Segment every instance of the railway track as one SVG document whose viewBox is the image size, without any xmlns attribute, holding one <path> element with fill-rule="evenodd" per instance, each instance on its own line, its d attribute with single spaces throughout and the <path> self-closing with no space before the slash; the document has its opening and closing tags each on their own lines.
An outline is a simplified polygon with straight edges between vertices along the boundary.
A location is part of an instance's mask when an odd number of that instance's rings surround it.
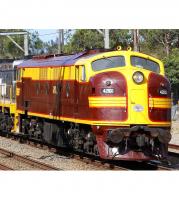
<svg viewBox="0 0 179 200">
<path fill-rule="evenodd" d="M 27 165 L 34 170 L 61 170 L 59 169 L 54 167 L 37 161 L 30 158 L 24 157 L 26 156 L 19 155 L 11 151 L 9 151 L 5 149 L 0 148 L 0 154 L 5 156 L 4 158 L 10 159 L 12 163 L 14 160 L 20 162 L 21 164 L 24 163 L 27 167 Z M 11 168 L 11 167 L 5 164 L 0 163 L 0 169 L 3 170 L 19 170 L 17 169 Z"/>
<path fill-rule="evenodd" d="M 168 151 L 169 161 L 170 161 L 173 168 L 178 169 L 179 169 L 179 145 L 173 144 L 169 144 L 169 153 Z"/>
<path fill-rule="evenodd" d="M 0 170 L 12 170 L 14 169 L 3 164 L 0 164 Z"/>
<path fill-rule="evenodd" d="M 34 140 L 27 141 L 28 144 L 34 147 L 42 149 L 46 149 L 50 151 L 55 153 L 60 154 L 67 156 L 69 156 L 74 159 L 85 162 L 87 164 L 91 164 L 102 169 L 103 170 L 118 170 L 122 171 L 139 170 L 172 170 L 172 168 L 171 167 L 163 166 L 160 164 L 156 163 L 132 161 L 128 161 L 104 160 L 100 159 L 99 157 L 97 158 L 91 155 L 87 155 L 83 153 L 79 152 L 70 151 L 63 148 L 56 148 L 53 146 L 45 144 L 40 143 L 40 144 L 35 140 Z"/>
<path fill-rule="evenodd" d="M 170 144 L 168 145 L 169 149 L 175 150 L 179 150 L 179 145 L 174 144 Z"/>
<path fill-rule="evenodd" d="M 91 164 L 103 170 L 120 170 L 124 171 L 131 170 L 176 170 L 176 165 L 175 167 L 164 165 L 158 163 L 152 162 L 147 162 L 127 161 L 105 161 L 97 158 L 97 159 L 92 156 L 88 156 L 83 154 L 84 153 L 74 152 L 70 151 L 63 148 L 58 148 L 52 145 L 46 144 L 34 139 L 31 139 L 27 138 L 20 134 L 16 135 L 12 133 L 7 133 L 3 136 L 12 138 L 21 142 L 29 144 L 31 146 L 41 149 L 45 149 L 55 153 L 63 155 L 68 156 L 71 158 L 85 162 L 87 164 Z M 43 170 L 60 170 L 58 169 L 49 169 L 45 167 L 42 167 Z M 173 147 L 174 149 L 174 144 Z"/>
</svg>

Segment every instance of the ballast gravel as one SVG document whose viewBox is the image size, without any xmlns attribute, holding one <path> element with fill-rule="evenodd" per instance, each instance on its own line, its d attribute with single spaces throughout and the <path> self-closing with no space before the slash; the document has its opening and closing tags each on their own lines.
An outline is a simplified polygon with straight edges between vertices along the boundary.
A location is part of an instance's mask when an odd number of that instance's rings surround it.
<svg viewBox="0 0 179 200">
<path fill-rule="evenodd" d="M 105 169 L 101 167 L 97 167 L 91 164 L 88 164 L 82 161 L 66 156 L 54 153 L 49 151 L 50 150 L 45 150 L 34 147 L 27 144 L 23 144 L 18 142 L 18 141 L 8 138 L 2 137 L 0 135 L 0 148 L 3 148 L 7 150 L 12 151 L 17 154 L 22 155 L 46 164 L 59 168 L 59 170 L 103 170 Z M 0 157 L 0 163 L 10 166 L 9 163 L 10 162 L 7 158 L 6 160 L 1 154 Z M 29 170 L 28 168 L 24 167 L 19 164 L 13 164 L 11 165 L 15 165 L 15 169 L 22 170 Z M 11 167 L 14 168 L 14 166 Z"/>
<path fill-rule="evenodd" d="M 172 126 L 171 130 L 172 138 L 170 142 L 171 144 L 175 144 L 179 145 L 179 120 L 174 121 L 172 122 Z"/>
</svg>

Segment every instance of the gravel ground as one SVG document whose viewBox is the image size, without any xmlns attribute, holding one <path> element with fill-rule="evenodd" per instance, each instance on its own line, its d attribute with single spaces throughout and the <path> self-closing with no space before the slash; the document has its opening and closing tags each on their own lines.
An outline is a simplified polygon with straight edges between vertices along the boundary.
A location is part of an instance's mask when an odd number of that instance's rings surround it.
<svg viewBox="0 0 179 200">
<path fill-rule="evenodd" d="M 22 144 L 17 141 L 11 139 L 3 138 L 5 137 L 0 137 L 0 148 L 3 148 L 16 153 L 20 155 L 26 156 L 35 160 L 48 164 L 63 170 L 103 170 L 105 169 L 101 167 L 97 167 L 91 164 L 87 164 L 82 161 L 78 161 L 78 160 L 61 155 L 50 152 L 47 150 L 40 149 L 30 146 L 26 144 Z M 0 163 L 5 164 L 5 160 L 0 154 Z M 21 166 L 18 167 L 18 164 L 16 164 L 15 168 L 20 170 L 22 169 L 26 169 L 27 171 L 27 168 L 24 168 Z M 9 167 L 8 161 L 9 162 L 11 162 L 7 160 L 7 163 Z M 1 161 L 2 159 L 2 163 Z"/>
<path fill-rule="evenodd" d="M 0 163 L 5 165 L 6 166 L 11 168 L 15 170 L 36 170 L 36 168 L 34 168 L 34 167 L 27 164 L 23 162 L 17 160 L 10 157 L 5 156 L 7 155 L 1 154 L 0 155 Z"/>
<path fill-rule="evenodd" d="M 172 139 L 171 139 L 170 143 L 174 144 L 178 144 L 179 146 L 179 120 L 175 121 L 172 122 L 172 127 L 171 131 L 172 135 Z"/>
<path fill-rule="evenodd" d="M 172 124 L 172 134 L 178 134 L 179 136 L 179 120 L 175 121 L 173 121 Z"/>
</svg>

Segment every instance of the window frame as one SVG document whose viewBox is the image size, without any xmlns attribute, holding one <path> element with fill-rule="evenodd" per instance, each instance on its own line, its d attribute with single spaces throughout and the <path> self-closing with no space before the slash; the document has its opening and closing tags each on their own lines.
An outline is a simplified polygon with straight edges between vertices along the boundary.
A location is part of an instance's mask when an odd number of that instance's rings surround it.
<svg viewBox="0 0 179 200">
<path fill-rule="evenodd" d="M 21 81 L 21 68 L 16 68 L 16 81 Z"/>
<path fill-rule="evenodd" d="M 152 59 L 139 56 L 133 55 L 131 55 L 130 58 L 130 64 L 132 67 L 136 67 L 140 69 L 149 70 L 147 71 L 153 72 L 159 74 L 161 73 L 161 68 L 160 64 L 156 61 L 152 60 Z M 155 63 L 158 65 L 158 71 L 155 71 L 144 68 L 144 66 L 138 67 L 140 66 L 136 66 L 132 64 L 132 57 L 138 58 L 148 61 Z"/>
<path fill-rule="evenodd" d="M 81 68 L 81 80 L 82 82 L 86 82 L 86 68 L 83 64 Z"/>
<path fill-rule="evenodd" d="M 91 62 L 91 67 L 91 68 L 93 72 L 97 72 L 110 69 L 117 68 L 123 68 L 127 66 L 126 63 L 126 59 L 125 55 L 116 55 L 112 56 L 104 56 L 101 58 L 95 60 Z M 118 66 L 106 68 L 98 70 L 94 70 L 93 66 L 92 65 L 94 62 L 101 60 L 109 60 L 107 59 L 111 60 L 109 59 L 114 57 L 122 57 L 124 60 L 124 65 L 123 66 L 119 66 L 118 64 Z M 111 62 L 113 62 L 112 59 Z"/>
</svg>

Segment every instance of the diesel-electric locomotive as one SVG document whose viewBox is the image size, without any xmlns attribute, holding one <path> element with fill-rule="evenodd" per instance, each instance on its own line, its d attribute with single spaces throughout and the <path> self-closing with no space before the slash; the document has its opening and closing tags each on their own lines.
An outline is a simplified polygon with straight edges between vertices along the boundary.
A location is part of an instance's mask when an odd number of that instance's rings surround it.
<svg viewBox="0 0 179 200">
<path fill-rule="evenodd" d="M 89 50 L 78 54 L 68 55 L 47 55 L 37 56 L 23 62 L 15 69 L 16 73 L 16 80 L 15 85 L 16 94 L 14 99 L 10 92 L 9 96 L 1 94 L 0 109 L 1 130 L 24 134 L 31 138 L 35 138 L 57 146 L 71 148 L 77 151 L 81 151 L 99 156 L 104 159 L 142 160 L 167 158 L 168 144 L 171 138 L 170 130 L 171 122 L 171 94 L 169 81 L 164 75 L 164 67 L 161 61 L 148 55 L 129 50 L 125 51 L 119 50 L 113 51 Z"/>
</svg>

